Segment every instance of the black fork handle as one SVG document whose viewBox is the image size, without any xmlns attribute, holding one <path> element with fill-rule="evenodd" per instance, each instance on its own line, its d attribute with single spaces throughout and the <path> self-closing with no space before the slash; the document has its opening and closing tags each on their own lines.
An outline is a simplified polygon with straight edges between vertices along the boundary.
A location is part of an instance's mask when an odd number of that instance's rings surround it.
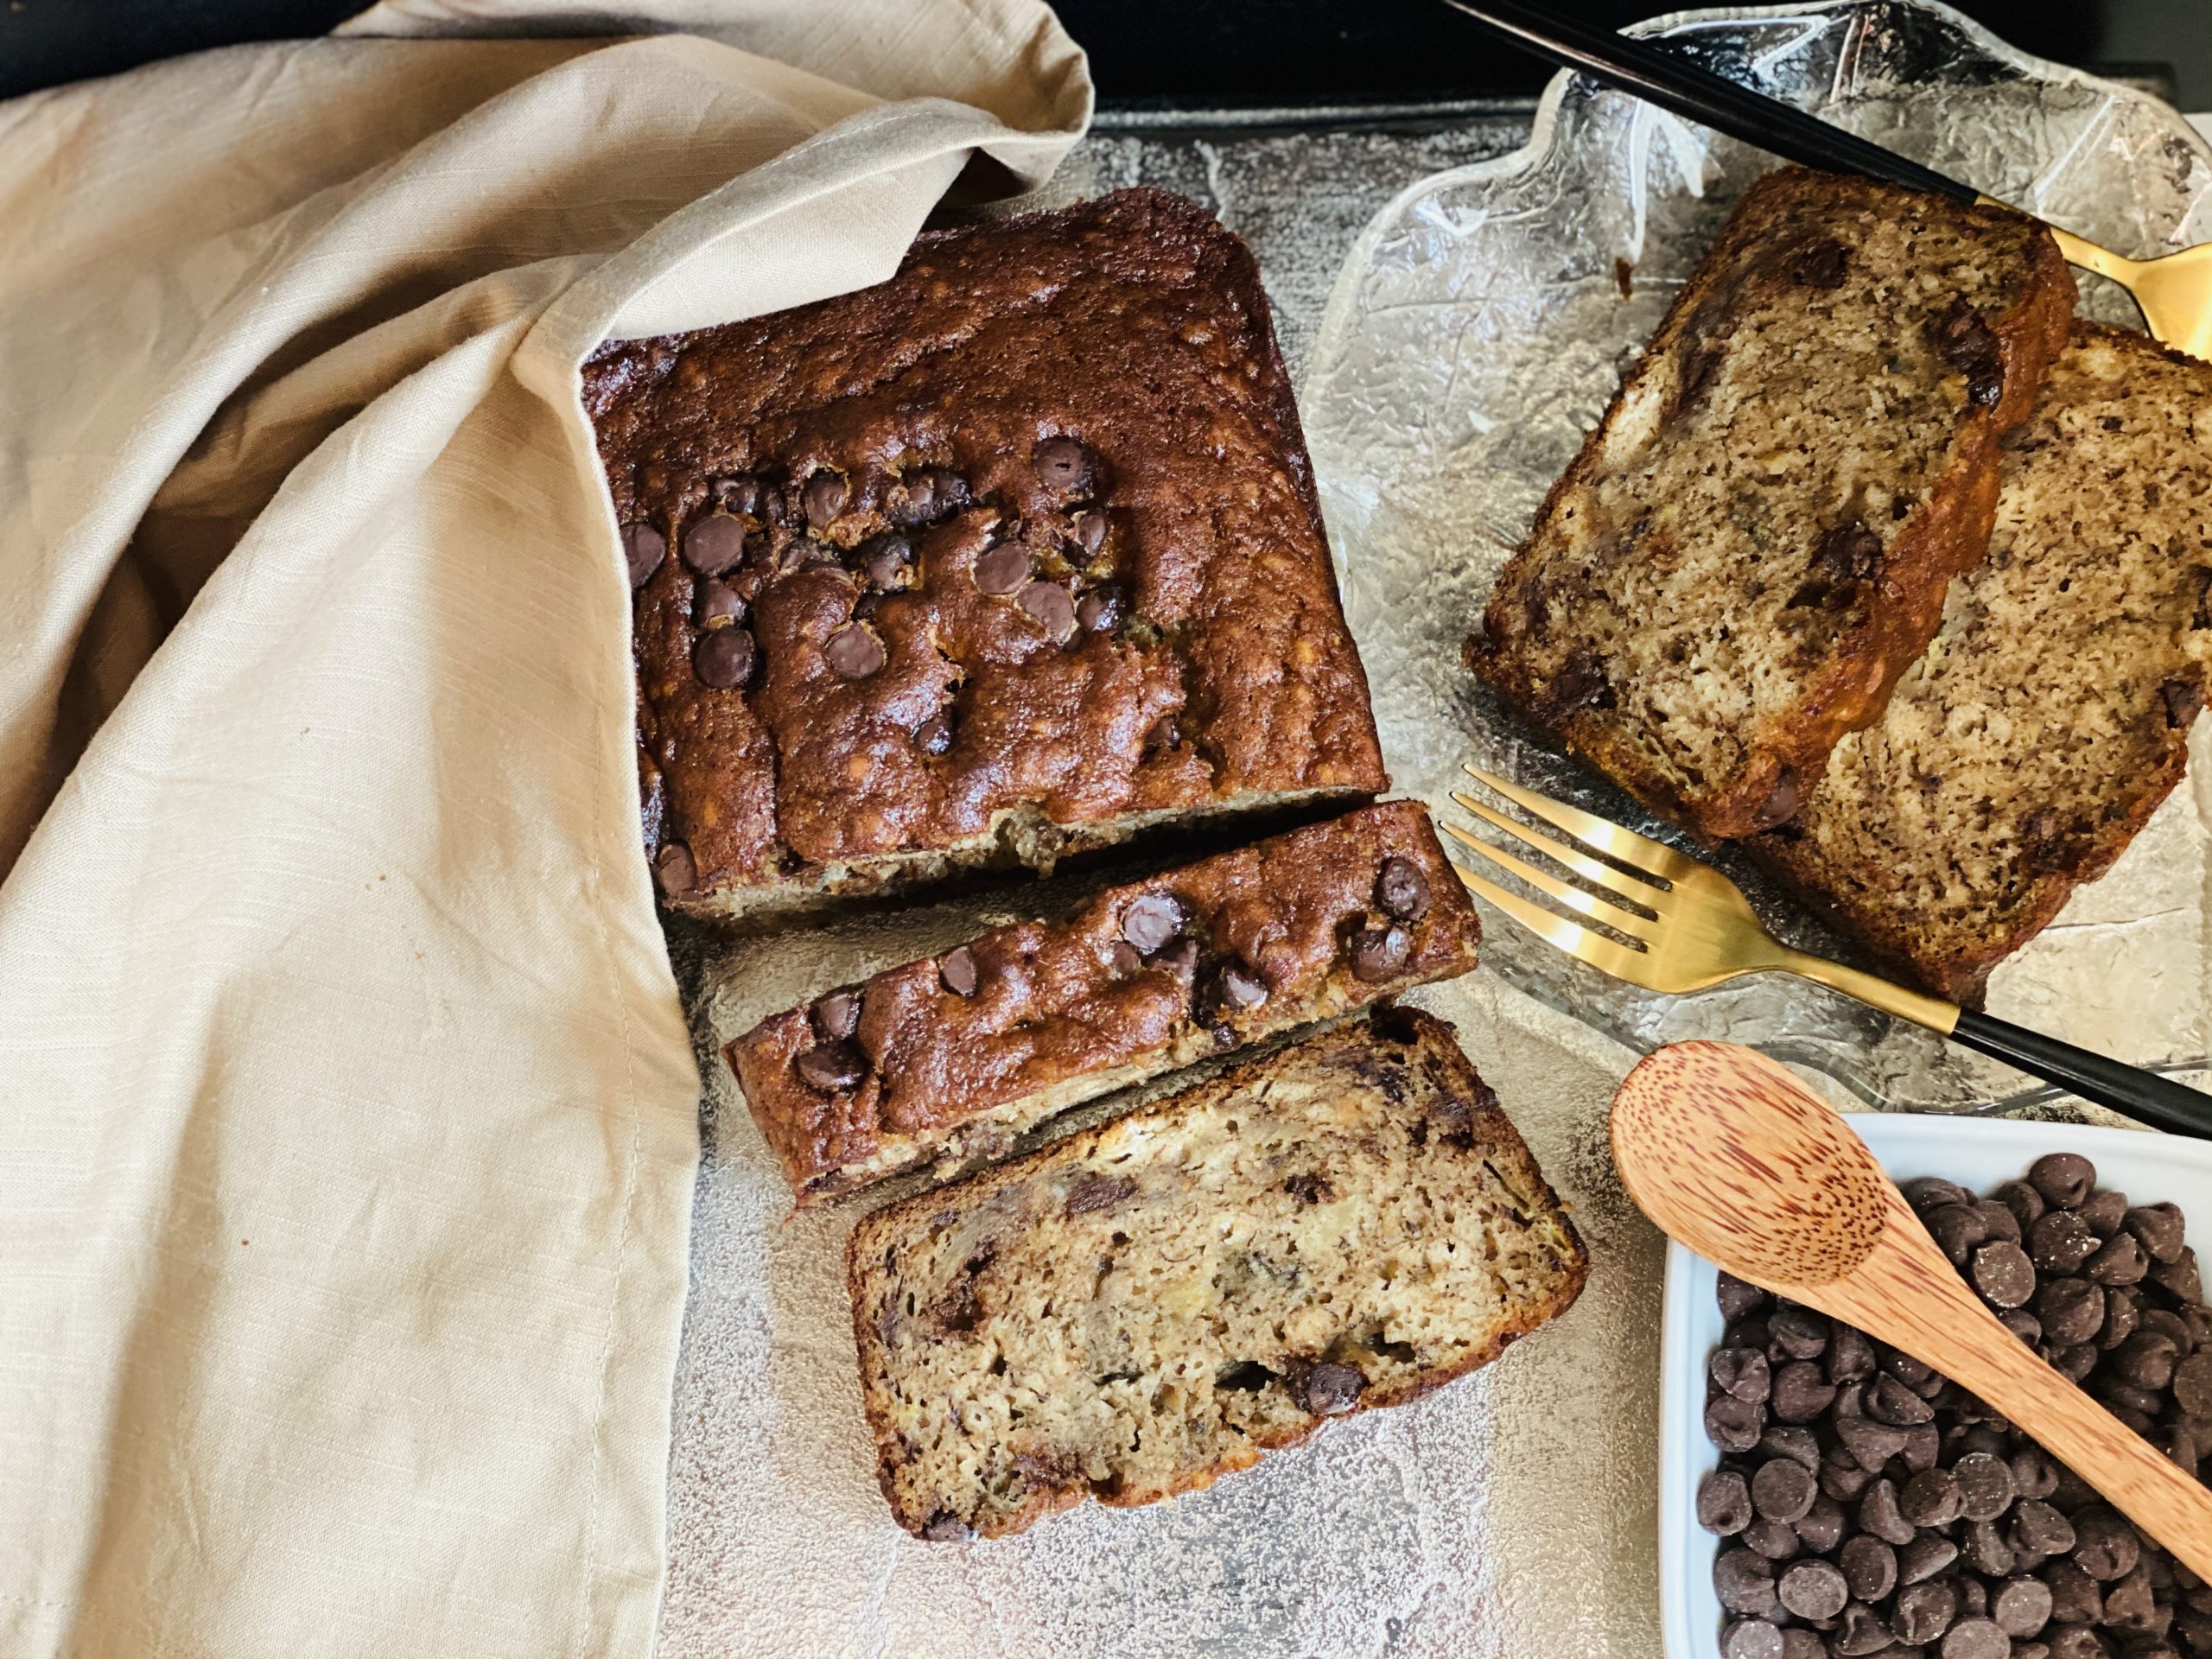
<svg viewBox="0 0 2212 1659">
<path fill-rule="evenodd" d="M 1951 1036 L 1960 1044 L 2004 1061 L 2078 1096 L 2165 1131 L 2212 1140 L 2212 1096 L 2175 1080 L 1974 1011 L 1962 1010 Z"/>
<path fill-rule="evenodd" d="M 1821 169 L 1859 174 L 1972 205 L 1980 193 L 1951 178 L 1790 105 L 1706 70 L 1677 52 L 1634 37 L 1619 35 L 1524 0 L 1445 0 L 1447 3 L 1554 64 L 1586 73 L 1667 110 L 1793 162 Z"/>
</svg>

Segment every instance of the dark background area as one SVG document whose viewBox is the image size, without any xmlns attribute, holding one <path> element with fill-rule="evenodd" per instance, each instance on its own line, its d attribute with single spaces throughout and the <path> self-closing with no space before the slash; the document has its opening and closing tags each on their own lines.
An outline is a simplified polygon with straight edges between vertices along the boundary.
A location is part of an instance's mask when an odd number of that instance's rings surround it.
<svg viewBox="0 0 2212 1659">
<path fill-rule="evenodd" d="M 1417 98 L 1534 95 L 1549 72 L 1526 54 L 1496 44 L 1438 0 L 1062 0 L 1058 9 L 1072 34 L 1090 50 L 1100 92 L 1109 102 L 1231 104 L 1382 101 Z M 0 0 L 0 97 L 122 70 L 145 61 L 232 42 L 317 35 L 361 8 L 366 0 Z M 1961 8 L 2024 49 L 2065 62 L 2101 67 L 2169 66 L 2183 108 L 2212 109 L 2212 0 L 1969 0 Z M 1566 0 L 1581 15 L 1617 25 L 1670 9 L 1662 0 Z"/>
</svg>

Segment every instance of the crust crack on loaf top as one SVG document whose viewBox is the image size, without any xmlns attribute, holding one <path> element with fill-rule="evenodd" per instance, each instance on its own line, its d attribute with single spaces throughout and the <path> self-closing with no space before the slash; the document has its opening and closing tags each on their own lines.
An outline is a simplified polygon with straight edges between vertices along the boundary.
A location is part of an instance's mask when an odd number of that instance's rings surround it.
<svg viewBox="0 0 2212 1659">
<path fill-rule="evenodd" d="M 1753 851 L 1840 923 L 1934 991 L 1959 1001 L 1978 1001 L 1992 966 L 2047 925 L 2075 887 L 2104 873 L 2183 775 L 2190 726 L 2202 705 L 2212 659 L 2212 367 L 2136 334 L 2079 323 L 2031 423 L 2009 441 L 1988 560 L 1953 583 L 1942 628 L 1926 655 L 1902 679 L 1878 722 L 1843 740 L 1794 821 L 1750 842 Z"/>
<path fill-rule="evenodd" d="M 1786 819 L 1839 737 L 1869 721 L 1937 626 L 1945 582 L 1984 554 L 1996 492 L 1997 438 L 2028 416 L 2072 315 L 2073 281 L 2046 230 L 2009 210 L 1967 207 L 1867 181 L 1784 168 L 1749 190 L 1499 579 L 1469 659 L 1512 705 L 1650 804 L 1714 838 L 1741 836 Z"/>
<path fill-rule="evenodd" d="M 1294 403 L 1250 252 L 1194 203 L 1145 188 L 1049 213 L 923 235 L 891 281 L 811 306 L 685 335 L 608 345 L 587 365 L 583 384 L 632 566 L 645 828 L 663 892 L 677 909 L 723 918 L 766 915 L 988 863 L 1049 867 L 1063 850 L 1116 842 L 1155 823 L 1381 790 L 1384 778 L 1363 671 L 1344 620 Z"/>
<path fill-rule="evenodd" d="M 751 1110 L 803 1205 L 925 1164 L 950 1168 L 1006 1154 L 1022 1130 L 1071 1105 L 1299 1025 L 1326 1018 L 1474 967 L 1480 925 L 1419 803 L 1382 803 L 1098 894 L 1063 921 L 1000 926 L 941 956 L 894 968 L 765 1020 L 728 1048 Z"/>
<path fill-rule="evenodd" d="M 1311 1433 L 1326 1417 L 1405 1402 L 1480 1365 L 1573 1304 L 1588 1271 L 1583 1245 L 1522 1142 L 1440 1020 L 1395 1007 L 1326 1031 L 1141 1110 L 953 1186 L 904 1201 L 861 1221 L 847 1251 L 864 1395 L 886 1496 L 902 1526 L 931 1539 L 1002 1535 L 1088 1497 L 1126 1506 L 1194 1489 Z"/>
</svg>

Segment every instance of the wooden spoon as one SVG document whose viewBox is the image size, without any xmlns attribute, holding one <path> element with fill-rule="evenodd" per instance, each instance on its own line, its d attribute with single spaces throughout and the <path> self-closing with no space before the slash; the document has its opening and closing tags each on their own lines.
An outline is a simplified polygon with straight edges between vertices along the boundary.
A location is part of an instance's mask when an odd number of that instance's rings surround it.
<svg viewBox="0 0 2212 1659">
<path fill-rule="evenodd" d="M 1847 1121 L 1802 1087 L 1782 1065 L 1742 1046 L 1700 1040 L 1663 1047 L 1636 1065 L 1616 1095 L 1610 1116 L 1613 1154 L 1630 1196 L 1669 1237 L 1738 1277 L 1863 1329 L 1942 1373 L 2021 1427 L 2201 1577 L 2212 1580 L 2212 1494 L 2042 1360 L 1999 1321 L 1948 1261 Z"/>
</svg>

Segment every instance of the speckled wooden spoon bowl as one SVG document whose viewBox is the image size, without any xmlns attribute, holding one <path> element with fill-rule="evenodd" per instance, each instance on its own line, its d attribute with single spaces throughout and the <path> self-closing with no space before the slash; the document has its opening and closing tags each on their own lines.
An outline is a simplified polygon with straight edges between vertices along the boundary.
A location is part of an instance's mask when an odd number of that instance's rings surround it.
<svg viewBox="0 0 2212 1659">
<path fill-rule="evenodd" d="M 2212 1580 L 2212 1495 L 2036 1355 L 1996 1319 L 1950 1263 L 1847 1120 L 1805 1089 L 1781 1065 L 1747 1048 L 1711 1041 L 1665 1046 L 1639 1063 L 1620 1087 L 1611 1106 L 1611 1136 L 1616 1162 L 1630 1196 L 1668 1236 L 1731 1274 L 1864 1330 L 1937 1370 L 2023 1428 L 2198 1575 Z"/>
</svg>

